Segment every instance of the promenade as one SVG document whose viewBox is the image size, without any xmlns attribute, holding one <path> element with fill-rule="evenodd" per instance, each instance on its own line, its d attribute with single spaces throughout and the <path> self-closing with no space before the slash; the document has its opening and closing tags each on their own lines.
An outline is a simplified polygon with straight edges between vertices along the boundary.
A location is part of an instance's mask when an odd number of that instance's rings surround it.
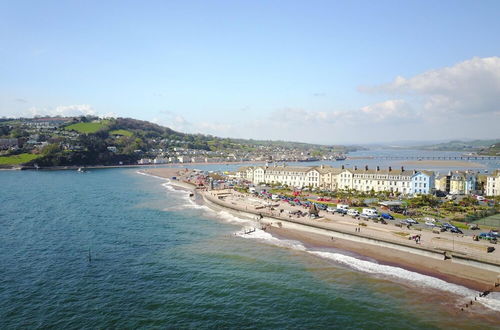
<svg viewBox="0 0 500 330">
<path fill-rule="evenodd" d="M 500 280 L 500 250 L 496 249 L 488 254 L 487 248 L 491 246 L 498 247 L 485 241 L 473 241 L 471 236 L 459 235 L 446 232 L 438 234 L 395 226 L 393 222 L 383 224 L 320 211 L 318 219 L 312 219 L 307 216 L 298 216 L 289 213 L 299 210 L 308 211 L 302 207 L 291 206 L 287 202 L 269 200 L 229 190 L 201 192 L 206 201 L 252 219 L 259 222 L 262 228 L 275 232 L 282 236 L 309 242 L 314 245 L 333 246 L 357 252 L 387 263 L 397 264 L 405 268 L 411 268 L 480 290 L 491 287 Z M 421 238 L 417 241 L 409 238 L 417 236 Z M 500 287 L 494 288 L 497 292 Z"/>
</svg>

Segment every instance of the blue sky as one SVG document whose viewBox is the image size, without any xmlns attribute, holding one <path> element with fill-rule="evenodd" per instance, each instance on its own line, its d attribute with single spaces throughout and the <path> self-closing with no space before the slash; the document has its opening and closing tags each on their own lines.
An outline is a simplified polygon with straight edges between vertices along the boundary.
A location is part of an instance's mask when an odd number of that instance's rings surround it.
<svg viewBox="0 0 500 330">
<path fill-rule="evenodd" d="M 500 1 L 90 1 L 0 1 L 0 116 L 93 114 L 129 117 L 153 121 L 185 132 L 195 132 L 234 137 L 292 140 L 325 143 L 361 143 L 383 141 L 499 137 L 500 117 Z"/>
</svg>

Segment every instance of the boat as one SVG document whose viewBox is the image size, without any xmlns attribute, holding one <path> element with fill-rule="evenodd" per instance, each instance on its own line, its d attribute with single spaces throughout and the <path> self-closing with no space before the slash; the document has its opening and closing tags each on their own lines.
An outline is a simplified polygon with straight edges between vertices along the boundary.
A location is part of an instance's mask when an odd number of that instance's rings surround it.
<svg viewBox="0 0 500 330">
<path fill-rule="evenodd" d="M 87 172 L 85 168 L 79 167 L 77 170 L 77 172 L 82 173 L 86 173 Z"/>
<path fill-rule="evenodd" d="M 341 161 L 346 160 L 346 156 L 342 155 L 338 156 L 336 156 L 335 159 L 337 161 Z"/>
</svg>

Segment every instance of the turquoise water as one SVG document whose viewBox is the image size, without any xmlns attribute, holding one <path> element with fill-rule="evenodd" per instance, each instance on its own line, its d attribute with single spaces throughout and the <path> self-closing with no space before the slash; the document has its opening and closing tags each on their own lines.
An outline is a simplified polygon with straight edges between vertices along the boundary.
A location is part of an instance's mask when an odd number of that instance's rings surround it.
<svg viewBox="0 0 500 330">
<path fill-rule="evenodd" d="M 298 243 L 271 237 L 262 232 L 246 238 L 236 235 L 247 223 L 224 212 L 216 213 L 191 201 L 186 193 L 175 191 L 159 179 L 140 175 L 133 169 L 94 170 L 84 174 L 73 171 L 48 172 L 22 171 L 3 171 L 0 176 L 0 328 L 319 328 L 409 329 L 432 328 L 494 328 L 498 321 L 494 310 L 481 306 L 474 312 L 460 313 L 457 306 L 467 299 L 470 290 L 430 279 L 394 268 L 385 269 L 373 261 L 332 250 L 313 250 Z M 89 249 L 92 259 L 88 260 Z"/>
</svg>

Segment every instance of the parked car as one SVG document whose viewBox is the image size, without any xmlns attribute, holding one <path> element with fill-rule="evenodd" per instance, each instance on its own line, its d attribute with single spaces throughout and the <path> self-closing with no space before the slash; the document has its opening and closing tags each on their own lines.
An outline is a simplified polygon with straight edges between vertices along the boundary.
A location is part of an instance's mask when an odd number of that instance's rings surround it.
<svg viewBox="0 0 500 330">
<path fill-rule="evenodd" d="M 381 217 L 384 219 L 390 220 L 394 220 L 394 218 L 391 214 L 387 213 L 381 213 Z"/>
<path fill-rule="evenodd" d="M 350 209 L 347 211 L 347 215 L 349 215 L 353 217 L 356 217 L 360 215 L 359 211 L 358 211 L 354 209 Z"/>
<path fill-rule="evenodd" d="M 450 230 L 455 228 L 456 229 L 457 227 L 451 224 L 447 223 L 443 223 L 442 225 L 445 229 Z"/>
<path fill-rule="evenodd" d="M 454 233 L 463 234 L 463 233 L 459 228 L 455 227 L 456 228 L 452 228 L 451 227 L 450 232 Z"/>
<path fill-rule="evenodd" d="M 429 221 L 425 221 L 425 225 L 429 226 L 430 227 L 435 227 L 436 226 L 435 223 Z"/>
<path fill-rule="evenodd" d="M 406 221 L 408 223 L 413 224 L 411 225 L 415 224 L 419 224 L 417 223 L 419 222 L 411 218 L 407 218 Z"/>
<path fill-rule="evenodd" d="M 478 230 L 481 228 L 476 224 L 470 224 L 468 225 L 470 230 Z"/>
<path fill-rule="evenodd" d="M 337 208 L 331 207 L 327 207 L 326 211 L 331 213 L 335 213 L 336 209 Z"/>
<path fill-rule="evenodd" d="M 337 208 L 335 211 L 336 213 L 343 214 L 347 214 L 347 211 L 349 210 L 341 208 Z"/>
<path fill-rule="evenodd" d="M 478 235 L 479 239 L 483 239 L 491 241 L 495 240 L 494 241 L 498 240 L 496 236 L 491 234 L 492 233 L 481 233 Z"/>
<path fill-rule="evenodd" d="M 378 217 L 378 213 L 376 209 L 372 208 L 363 208 L 362 211 L 362 215 L 374 216 Z"/>
</svg>

